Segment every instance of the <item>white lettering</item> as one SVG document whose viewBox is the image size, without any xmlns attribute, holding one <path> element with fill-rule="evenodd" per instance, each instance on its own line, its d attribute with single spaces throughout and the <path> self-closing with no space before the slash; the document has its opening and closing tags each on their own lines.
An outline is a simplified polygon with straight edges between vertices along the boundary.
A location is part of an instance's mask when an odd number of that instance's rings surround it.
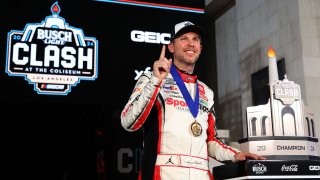
<svg viewBox="0 0 320 180">
<path fill-rule="evenodd" d="M 62 55 L 63 60 L 61 60 L 61 65 L 66 68 L 71 68 L 75 67 L 76 63 L 76 60 L 74 56 L 76 54 L 76 50 L 74 48 L 70 47 L 67 47 L 63 48 L 61 52 L 61 57 Z M 70 55 L 71 54 L 73 55 Z"/>
<path fill-rule="evenodd" d="M 78 67 L 79 69 L 83 69 L 83 64 L 85 60 L 87 63 L 87 68 L 85 69 L 92 69 L 93 67 L 93 63 L 92 58 L 93 50 L 91 49 L 87 49 L 87 56 L 84 55 L 84 51 L 83 48 L 79 48 L 78 57 Z"/>
<path fill-rule="evenodd" d="M 33 66 L 43 66 L 43 62 L 38 60 L 36 60 L 36 55 L 37 49 L 35 48 L 37 48 L 36 44 L 31 44 L 31 48 L 30 59 L 30 65 Z"/>
<path fill-rule="evenodd" d="M 134 79 L 135 80 L 136 80 L 144 73 L 150 72 L 151 68 L 150 67 L 146 67 L 144 71 L 142 69 L 141 71 L 135 70 L 136 75 Z"/>
<path fill-rule="evenodd" d="M 46 43 L 55 42 L 61 42 L 63 45 L 66 42 L 72 42 L 72 32 L 64 31 L 53 30 L 43 29 L 38 29 L 37 32 L 37 39 L 44 40 L 45 40 Z"/>
<path fill-rule="evenodd" d="M 170 42 L 171 34 L 167 33 L 151 32 L 147 31 L 143 32 L 145 31 L 136 30 L 132 30 L 130 36 L 132 41 L 137 42 L 155 43 L 156 44 L 169 44 Z"/>
<path fill-rule="evenodd" d="M 143 74 L 143 70 L 140 71 L 136 70 L 135 69 L 136 77 L 133 79 L 136 80 Z"/>
<path fill-rule="evenodd" d="M 47 45 L 49 46 L 45 47 L 45 51 L 44 66 L 49 67 L 50 65 L 50 61 L 51 61 L 55 64 L 52 66 L 57 67 L 59 67 L 59 63 L 60 51 L 58 47 L 57 46 Z"/>
<path fill-rule="evenodd" d="M 29 46 L 27 44 L 23 43 L 16 43 L 13 47 L 13 51 L 12 55 L 13 53 L 12 61 L 17 65 L 26 65 L 28 63 L 29 59 L 28 57 L 23 57 L 20 59 L 19 55 L 23 53 L 20 53 L 21 51 L 26 52 L 30 51 L 29 50 Z"/>
</svg>

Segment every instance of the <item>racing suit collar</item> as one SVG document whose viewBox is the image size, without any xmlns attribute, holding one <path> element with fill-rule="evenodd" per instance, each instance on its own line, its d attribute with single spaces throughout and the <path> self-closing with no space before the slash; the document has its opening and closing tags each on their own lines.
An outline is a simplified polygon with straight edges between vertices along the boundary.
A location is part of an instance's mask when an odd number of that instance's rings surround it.
<svg viewBox="0 0 320 180">
<path fill-rule="evenodd" d="M 178 71 L 179 74 L 184 82 L 191 83 L 196 83 L 197 81 L 197 75 L 195 73 L 189 74 L 188 72 L 181 70 L 175 66 Z"/>
</svg>

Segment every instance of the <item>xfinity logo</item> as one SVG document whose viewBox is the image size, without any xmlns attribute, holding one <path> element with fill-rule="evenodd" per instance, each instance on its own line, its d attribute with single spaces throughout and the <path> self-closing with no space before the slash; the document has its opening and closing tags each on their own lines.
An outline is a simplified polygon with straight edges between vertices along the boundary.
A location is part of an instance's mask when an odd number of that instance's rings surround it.
<svg viewBox="0 0 320 180">
<path fill-rule="evenodd" d="M 143 70 L 137 71 L 139 70 L 135 70 L 136 75 L 134 79 L 134 80 L 138 80 L 140 76 L 144 73 L 146 73 L 150 72 L 151 68 L 152 67 L 146 67 L 144 71 Z"/>
<path fill-rule="evenodd" d="M 152 32 L 146 31 L 136 30 L 132 30 L 130 36 L 132 41 L 137 42 L 153 43 L 158 44 L 169 44 L 170 42 L 171 34 L 167 33 Z"/>
</svg>

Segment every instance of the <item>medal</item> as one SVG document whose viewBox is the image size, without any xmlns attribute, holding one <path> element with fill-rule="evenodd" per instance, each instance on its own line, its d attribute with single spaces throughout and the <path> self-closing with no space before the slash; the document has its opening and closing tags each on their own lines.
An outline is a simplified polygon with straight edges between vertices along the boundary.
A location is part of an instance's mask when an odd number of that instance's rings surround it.
<svg viewBox="0 0 320 180">
<path fill-rule="evenodd" d="M 202 127 L 200 123 L 199 123 L 195 120 L 191 125 L 191 130 L 194 136 L 196 136 L 196 137 L 201 135 L 202 133 Z"/>
<path fill-rule="evenodd" d="M 184 98 L 185 99 L 191 113 L 195 120 L 191 125 L 191 131 L 196 138 L 202 134 L 202 128 L 201 124 L 196 121 L 196 119 L 199 109 L 199 92 L 198 83 L 196 83 L 196 92 L 194 100 L 193 100 L 186 87 L 184 83 L 174 65 L 172 65 L 170 69 L 170 73 L 172 74 L 173 78 L 176 82 Z"/>
</svg>

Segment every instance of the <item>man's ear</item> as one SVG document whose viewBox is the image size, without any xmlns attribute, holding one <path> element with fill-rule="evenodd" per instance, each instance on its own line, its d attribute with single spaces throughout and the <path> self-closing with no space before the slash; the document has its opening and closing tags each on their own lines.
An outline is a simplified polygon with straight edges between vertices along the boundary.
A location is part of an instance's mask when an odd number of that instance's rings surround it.
<svg viewBox="0 0 320 180">
<path fill-rule="evenodd" d="M 174 50 L 174 48 L 173 43 L 170 42 L 167 47 L 168 47 L 169 52 L 173 54 Z"/>
</svg>

